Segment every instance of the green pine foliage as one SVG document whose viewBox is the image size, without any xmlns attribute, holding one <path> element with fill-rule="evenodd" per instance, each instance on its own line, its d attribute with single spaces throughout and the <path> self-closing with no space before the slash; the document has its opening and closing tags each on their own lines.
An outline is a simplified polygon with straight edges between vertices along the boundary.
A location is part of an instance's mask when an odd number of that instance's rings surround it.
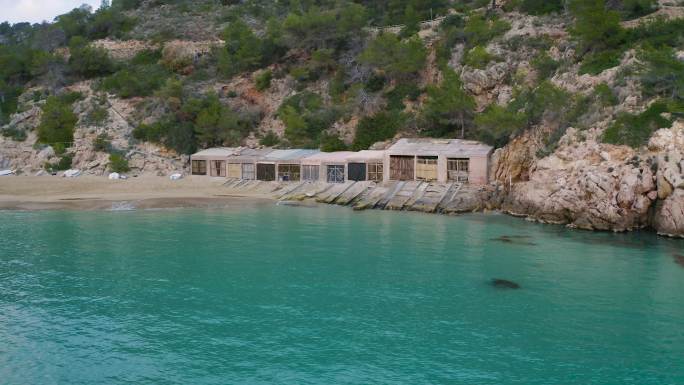
<svg viewBox="0 0 684 385">
<path fill-rule="evenodd" d="M 110 154 L 109 161 L 109 169 L 113 172 L 120 173 L 124 173 L 130 171 L 128 160 L 121 154 L 116 152 Z"/>
<path fill-rule="evenodd" d="M 444 72 L 444 81 L 437 87 L 433 86 L 428 88 L 427 92 L 428 96 L 423 111 L 423 118 L 426 123 L 426 128 L 424 134 L 432 136 L 441 137 L 449 135 L 458 135 L 464 139 L 466 129 L 470 126 L 470 122 L 475 108 L 475 101 L 464 89 L 459 76 L 452 69 Z"/>
<path fill-rule="evenodd" d="M 640 79 L 643 86 L 646 96 L 658 96 L 684 102 L 684 62 L 676 57 L 674 50 L 668 47 L 664 47 L 659 49 L 648 47 L 639 53 L 639 59 L 647 64 L 640 69 Z"/>
<path fill-rule="evenodd" d="M 393 138 L 400 129 L 404 126 L 406 118 L 405 115 L 397 111 L 381 111 L 374 115 L 365 117 L 360 120 L 357 126 L 355 137 L 352 144 L 352 150 L 357 151 L 367 149 L 376 142 L 383 141 Z"/>
<path fill-rule="evenodd" d="M 474 68 L 481 69 L 486 68 L 489 63 L 498 59 L 495 55 L 490 54 L 483 46 L 477 46 L 468 51 L 464 59 L 464 64 Z"/>
<path fill-rule="evenodd" d="M 281 105 L 278 111 L 278 116 L 285 126 L 285 137 L 293 147 L 316 148 L 319 146 L 323 134 L 340 116 L 339 112 L 333 108 L 326 107 L 321 96 L 311 92 L 302 92 L 286 99 Z"/>
<path fill-rule="evenodd" d="M 532 67 L 537 71 L 538 77 L 540 80 L 544 80 L 554 75 L 554 74 L 559 67 L 560 63 L 552 58 L 545 52 L 540 52 L 531 62 Z"/>
<path fill-rule="evenodd" d="M 476 129 L 474 137 L 481 141 L 496 147 L 501 147 L 508 143 L 511 136 L 520 133 L 526 126 L 526 116 L 522 113 L 496 104 L 492 104 L 481 113 L 476 115 L 474 121 Z"/>
<path fill-rule="evenodd" d="M 255 75 L 255 88 L 259 91 L 264 91 L 271 87 L 271 81 L 273 76 L 272 71 L 267 69 Z"/>
<path fill-rule="evenodd" d="M 71 40 L 70 47 L 69 67 L 74 74 L 78 76 L 86 79 L 108 75 L 115 71 L 115 66 L 107 51 L 101 48 L 92 47 L 84 38 L 76 37 Z"/>
<path fill-rule="evenodd" d="M 106 77 L 102 82 L 102 88 L 106 91 L 116 94 L 123 98 L 127 98 L 141 96 L 149 96 L 162 87 L 171 75 L 168 69 L 159 64 L 160 56 L 159 51 L 143 51 L 135 56 L 130 62 L 118 71 L 110 76 Z"/>
<path fill-rule="evenodd" d="M 74 101 L 80 98 L 80 94 L 67 94 L 60 96 L 50 96 L 42 108 L 41 122 L 37 128 L 38 140 L 42 143 L 51 145 L 57 150 L 69 147 L 73 141 L 73 135 L 75 127 L 78 121 L 78 116 L 72 111 L 72 105 Z"/>
<path fill-rule="evenodd" d="M 415 76 L 418 72 L 424 68 L 427 54 L 426 49 L 421 41 L 417 38 L 413 38 L 403 41 L 394 34 L 386 33 L 379 35 L 369 43 L 367 48 L 360 55 L 359 60 L 371 66 L 375 69 L 384 73 L 391 78 L 404 78 Z"/>
<path fill-rule="evenodd" d="M 602 139 L 606 143 L 626 145 L 636 148 L 646 144 L 653 133 L 657 129 L 670 127 L 673 122 L 662 115 L 670 110 L 666 103 L 660 101 L 652 104 L 645 112 L 638 114 L 633 114 L 625 113 L 621 114 L 611 126 L 604 131 Z"/>
</svg>

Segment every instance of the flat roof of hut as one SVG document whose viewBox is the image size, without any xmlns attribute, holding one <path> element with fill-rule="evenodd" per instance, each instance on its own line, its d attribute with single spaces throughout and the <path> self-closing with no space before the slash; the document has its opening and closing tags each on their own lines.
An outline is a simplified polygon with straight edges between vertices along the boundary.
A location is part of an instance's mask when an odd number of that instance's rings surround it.
<svg viewBox="0 0 684 385">
<path fill-rule="evenodd" d="M 202 150 L 192 155 L 191 154 L 191 158 L 197 160 L 202 160 L 219 158 L 224 157 L 226 158 L 235 154 L 239 150 L 236 148 L 218 147 L 216 148 L 210 148 Z"/>
<path fill-rule="evenodd" d="M 418 138 L 414 139 L 401 139 L 387 150 L 388 155 L 407 156 L 436 156 L 459 157 L 486 157 L 492 152 L 493 147 L 487 145 L 476 141 L 457 139 L 441 139 Z"/>
<path fill-rule="evenodd" d="M 245 148 L 237 151 L 234 155 L 230 157 L 229 161 L 233 162 L 242 163 L 255 162 L 269 154 L 275 150 L 270 148 L 258 149 Z"/>
<path fill-rule="evenodd" d="M 384 150 L 361 150 L 363 151 L 356 152 L 347 157 L 347 161 L 350 162 L 366 163 L 373 162 L 382 162 L 384 158 L 385 152 Z"/>
<path fill-rule="evenodd" d="M 303 165 L 311 165 L 334 164 L 343 164 L 347 162 L 347 158 L 356 153 L 348 151 L 341 151 L 337 152 L 321 152 L 307 157 L 301 160 Z"/>
<path fill-rule="evenodd" d="M 289 150 L 274 150 L 261 157 L 258 161 L 266 163 L 286 163 L 290 162 L 299 163 L 302 159 L 312 155 L 320 152 L 319 150 L 297 149 L 291 149 Z"/>
</svg>

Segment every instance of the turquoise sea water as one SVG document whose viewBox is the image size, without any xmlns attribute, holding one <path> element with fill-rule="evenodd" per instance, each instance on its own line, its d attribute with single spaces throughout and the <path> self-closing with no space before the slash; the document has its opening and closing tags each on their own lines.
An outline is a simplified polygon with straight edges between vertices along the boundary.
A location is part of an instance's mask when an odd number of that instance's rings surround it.
<svg viewBox="0 0 684 385">
<path fill-rule="evenodd" d="M 684 254 L 684 242 L 657 238 L 651 234 L 620 235 L 567 230 L 561 227 L 534 224 L 501 215 L 444 216 L 373 211 L 359 213 L 339 207 L 297 208 L 235 201 L 234 208 L 115 212 L 0 212 L 0 384 L 528 384 L 684 384 L 684 268 L 674 262 L 673 254 Z M 493 277 L 519 282 L 520 290 L 497 289 L 488 284 Z"/>
</svg>

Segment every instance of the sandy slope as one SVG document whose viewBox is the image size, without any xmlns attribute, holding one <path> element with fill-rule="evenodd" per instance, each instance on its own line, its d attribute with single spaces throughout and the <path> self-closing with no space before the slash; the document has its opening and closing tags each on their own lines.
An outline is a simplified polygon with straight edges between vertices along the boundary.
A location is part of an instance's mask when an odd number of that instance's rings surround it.
<svg viewBox="0 0 684 385">
<path fill-rule="evenodd" d="M 65 178 L 53 176 L 33 177 L 29 176 L 0 177 L 0 209 L 106 209 L 129 205 L 138 208 L 194 207 L 225 206 L 237 196 L 222 186 L 226 179 L 201 177 L 187 177 L 178 181 L 171 181 L 166 177 L 146 176 L 124 180 L 109 180 L 105 177 L 85 176 L 74 178 Z M 263 196 L 248 195 L 252 198 L 267 198 Z"/>
</svg>

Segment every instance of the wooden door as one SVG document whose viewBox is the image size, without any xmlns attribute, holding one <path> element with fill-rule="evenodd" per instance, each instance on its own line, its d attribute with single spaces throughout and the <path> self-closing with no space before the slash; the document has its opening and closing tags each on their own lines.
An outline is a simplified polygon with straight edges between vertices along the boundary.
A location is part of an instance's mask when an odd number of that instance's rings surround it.
<svg viewBox="0 0 684 385">
<path fill-rule="evenodd" d="M 263 164 L 259 163 L 257 166 L 257 179 L 263 181 L 275 181 L 275 164 Z"/>
<path fill-rule="evenodd" d="M 416 162 L 416 179 L 419 180 L 429 181 L 433 181 L 438 179 L 437 170 L 437 157 L 417 157 Z"/>
<path fill-rule="evenodd" d="M 412 156 L 390 156 L 390 179 L 393 180 L 406 181 L 415 179 L 414 175 L 414 166 L 415 158 Z"/>
<path fill-rule="evenodd" d="M 227 167 L 227 174 L 228 178 L 234 178 L 238 179 L 242 178 L 242 169 L 241 164 L 237 163 L 229 163 Z"/>
</svg>

